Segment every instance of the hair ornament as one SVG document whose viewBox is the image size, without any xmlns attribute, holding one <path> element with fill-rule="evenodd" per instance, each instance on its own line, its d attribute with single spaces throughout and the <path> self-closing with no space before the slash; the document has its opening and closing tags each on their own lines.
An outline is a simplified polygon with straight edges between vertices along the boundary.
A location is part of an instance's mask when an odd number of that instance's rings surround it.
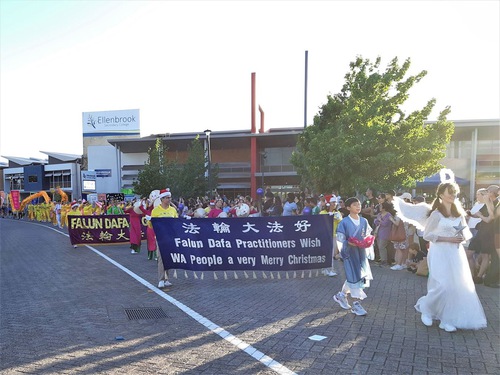
<svg viewBox="0 0 500 375">
<path fill-rule="evenodd" d="M 441 169 L 439 173 L 440 175 L 440 182 L 443 183 L 455 183 L 455 176 L 453 171 L 449 169 Z"/>
</svg>

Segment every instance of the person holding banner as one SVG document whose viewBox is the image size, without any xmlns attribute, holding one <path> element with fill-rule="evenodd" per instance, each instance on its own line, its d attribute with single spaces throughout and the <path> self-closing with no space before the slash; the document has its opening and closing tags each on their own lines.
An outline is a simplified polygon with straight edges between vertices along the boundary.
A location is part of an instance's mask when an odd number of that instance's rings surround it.
<svg viewBox="0 0 500 375">
<path fill-rule="evenodd" d="M 148 221 L 147 229 L 146 233 L 148 254 L 148 260 L 158 260 L 157 251 L 157 247 L 155 234 L 150 222 Z M 139 208 L 142 213 L 146 218 L 151 217 L 152 211 L 154 207 L 154 200 L 150 200 L 143 198 L 139 207 Z"/>
<path fill-rule="evenodd" d="M 81 216 L 82 214 L 80 210 L 79 209 L 80 206 L 78 202 L 77 201 L 73 201 L 71 204 L 71 209 L 67 214 L 67 218 L 69 221 L 69 216 Z M 77 245 L 73 245 L 74 248 L 77 248 Z"/>
<path fill-rule="evenodd" d="M 367 315 L 366 310 L 362 307 L 359 301 L 354 302 L 352 308 L 347 299 L 347 295 L 350 293 L 352 298 L 362 300 L 367 297 L 363 289 L 370 286 L 370 282 L 373 278 L 367 255 L 367 251 L 373 244 L 374 237 L 370 235 L 372 230 L 366 218 L 360 216 L 361 208 L 361 203 L 357 198 L 351 197 L 345 201 L 345 205 L 349 212 L 349 216 L 342 219 L 338 225 L 337 230 L 337 244 L 344 266 L 346 276 L 346 280 L 343 285 L 342 290 L 333 296 L 334 301 L 338 303 L 343 309 L 351 309 L 351 312 L 359 316 Z"/>
<path fill-rule="evenodd" d="M 177 218 L 178 216 L 177 210 L 171 203 L 171 193 L 168 188 L 161 190 L 158 198 L 160 199 L 160 204 L 152 210 L 151 217 L 166 218 Z M 159 278 L 158 288 L 168 287 L 172 285 L 168 279 L 168 270 L 165 271 L 160 250 L 157 254 L 158 258 L 158 280 Z"/>
<path fill-rule="evenodd" d="M 134 201 L 125 208 L 124 213 L 129 215 L 130 229 L 129 228 L 130 238 L 130 244 L 131 254 L 137 254 L 140 252 L 141 248 L 142 231 L 141 224 L 142 213 L 139 209 L 137 212 L 135 205 L 133 205 L 137 202 Z"/>
</svg>

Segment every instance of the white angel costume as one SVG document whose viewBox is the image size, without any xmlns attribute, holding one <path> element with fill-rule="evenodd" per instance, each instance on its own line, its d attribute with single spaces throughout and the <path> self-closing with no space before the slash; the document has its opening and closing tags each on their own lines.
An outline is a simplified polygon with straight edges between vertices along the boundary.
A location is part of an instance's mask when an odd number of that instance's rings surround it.
<svg viewBox="0 0 500 375">
<path fill-rule="evenodd" d="M 427 289 L 427 294 L 417 301 L 415 308 L 418 312 L 435 320 L 440 320 L 442 324 L 449 325 L 461 329 L 478 329 L 486 327 L 487 323 L 483 308 L 477 295 L 464 248 L 461 244 L 446 242 L 437 242 L 438 237 L 452 237 L 461 232 L 467 242 L 472 236 L 464 217 L 445 217 L 437 209 L 428 216 L 431 208 L 428 204 L 420 203 L 415 205 L 409 204 L 395 197 L 394 205 L 403 220 L 415 225 L 420 229 L 424 230 L 424 239 L 430 242 L 427 260 L 429 268 L 429 273 Z"/>
</svg>

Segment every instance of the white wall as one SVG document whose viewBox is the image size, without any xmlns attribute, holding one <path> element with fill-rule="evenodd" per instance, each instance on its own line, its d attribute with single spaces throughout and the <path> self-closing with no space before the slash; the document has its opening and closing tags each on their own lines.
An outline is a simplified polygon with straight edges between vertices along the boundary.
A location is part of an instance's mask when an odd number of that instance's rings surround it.
<svg viewBox="0 0 500 375">
<path fill-rule="evenodd" d="M 128 154 L 121 153 L 121 164 L 122 168 L 125 166 L 137 166 L 137 168 L 144 166 L 148 159 L 148 153 L 126 153 Z M 126 187 L 130 189 L 130 185 L 138 178 L 139 169 L 128 169 L 126 170 L 122 170 L 122 186 L 127 185 Z"/>
<path fill-rule="evenodd" d="M 88 170 L 103 169 L 111 169 L 111 177 L 97 177 L 96 186 L 97 193 L 119 193 L 121 189 L 119 185 L 120 177 L 120 170 L 118 170 L 117 154 L 117 150 L 111 145 L 105 146 L 88 146 Z"/>
</svg>

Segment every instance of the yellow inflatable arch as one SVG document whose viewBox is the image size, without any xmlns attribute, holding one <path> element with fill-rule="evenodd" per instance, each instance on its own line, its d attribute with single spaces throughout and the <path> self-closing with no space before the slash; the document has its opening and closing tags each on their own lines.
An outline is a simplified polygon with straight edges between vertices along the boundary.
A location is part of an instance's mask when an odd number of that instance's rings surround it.
<svg viewBox="0 0 500 375">
<path fill-rule="evenodd" d="M 58 186 L 56 189 L 57 193 L 59 194 L 61 198 L 61 202 L 66 202 L 68 201 L 68 197 L 66 193 Z"/>
<path fill-rule="evenodd" d="M 45 191 L 41 191 L 37 193 L 32 195 L 31 195 L 23 200 L 21 203 L 20 207 L 20 211 L 24 211 L 23 210 L 27 204 L 31 202 L 33 200 L 41 196 L 43 197 L 46 203 L 50 202 L 51 200 L 50 198 Z"/>
</svg>

